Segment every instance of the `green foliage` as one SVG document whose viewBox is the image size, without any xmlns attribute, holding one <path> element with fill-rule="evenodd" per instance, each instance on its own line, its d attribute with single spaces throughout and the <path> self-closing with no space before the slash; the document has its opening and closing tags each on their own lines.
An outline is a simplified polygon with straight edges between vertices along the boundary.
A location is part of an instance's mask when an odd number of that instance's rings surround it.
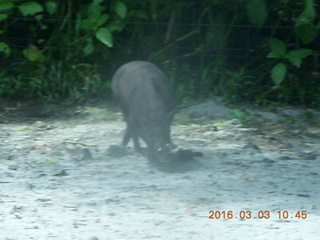
<svg viewBox="0 0 320 240">
<path fill-rule="evenodd" d="M 289 62 L 298 68 L 300 68 L 300 67 L 302 63 L 302 59 L 307 57 L 311 55 L 314 52 L 310 49 L 297 49 L 299 50 L 295 50 L 291 51 L 284 56 L 285 58 L 289 60 Z"/>
<path fill-rule="evenodd" d="M 47 1 L 45 4 L 46 9 L 50 15 L 54 15 L 52 14 L 56 13 L 58 6 L 57 2 L 55 1 Z"/>
<path fill-rule="evenodd" d="M 25 2 L 18 5 L 18 9 L 19 9 L 23 16 L 34 15 L 43 11 L 45 9 L 39 3 L 35 2 Z"/>
<path fill-rule="evenodd" d="M 0 2 L 0 11 L 7 10 L 12 10 L 10 9 L 14 8 L 15 5 L 14 4 L 12 1 L 4 1 Z"/>
<path fill-rule="evenodd" d="M 109 47 L 113 47 L 113 38 L 111 32 L 110 33 L 109 29 L 105 28 L 99 28 L 95 34 L 96 34 L 97 39 L 98 39 L 107 46 Z"/>
<path fill-rule="evenodd" d="M 117 16 L 123 19 L 126 17 L 126 10 L 127 12 L 126 6 L 123 2 L 119 1 L 114 1 L 112 7 L 113 5 L 113 11 L 118 15 L 113 15 L 110 13 L 105 13 L 106 7 L 101 4 L 104 1 L 94 1 L 88 5 L 87 10 L 82 12 L 80 23 L 80 27 L 86 32 L 86 36 L 87 43 L 85 47 L 84 46 L 83 51 L 86 55 L 93 54 L 95 47 L 93 43 L 93 36 L 95 36 L 97 40 L 104 44 L 108 47 L 113 47 L 113 34 L 112 36 L 113 31 L 120 31 L 123 29 L 119 27 Z"/>
<path fill-rule="evenodd" d="M 273 80 L 276 85 L 280 85 L 284 80 L 287 73 L 287 65 L 285 63 L 281 62 L 280 62 L 273 67 L 271 71 L 271 76 Z"/>
<path fill-rule="evenodd" d="M 312 0 L 304 0 L 303 3 L 293 0 L 232 0 L 184 1 L 162 0 L 140 1 L 118 0 L 91 0 L 87 1 L 71 0 L 65 1 L 41 0 L 9 1 L 0 1 L 0 56 L 3 60 L 3 65 L 0 71 L 0 96 L 36 98 L 47 101 L 69 100 L 74 101 L 84 101 L 110 94 L 110 82 L 111 76 L 117 67 L 127 61 L 140 59 L 154 62 L 164 69 L 173 80 L 180 101 L 185 102 L 195 98 L 204 98 L 219 94 L 228 102 L 237 103 L 243 101 L 261 104 L 282 103 L 297 103 L 320 107 L 319 60 L 319 2 Z"/>
<path fill-rule="evenodd" d="M 0 52 L 3 52 L 7 58 L 10 54 L 11 52 L 11 50 L 9 46 L 7 46 L 9 45 L 3 42 L 0 42 Z"/>
<path fill-rule="evenodd" d="M 249 0 L 247 4 L 247 15 L 248 17 L 250 22 L 255 25 L 262 26 L 266 20 L 268 16 L 268 12 L 266 2 L 263 0 Z"/>
<path fill-rule="evenodd" d="M 271 52 L 266 56 L 269 58 L 282 58 L 284 57 L 287 50 L 287 48 L 286 43 L 285 43 L 282 41 L 274 38 L 270 38 L 269 42 L 271 50 Z"/>
<path fill-rule="evenodd" d="M 22 87 L 23 82 L 22 81 L 22 76 L 20 75 L 16 77 L 14 76 L 7 76 L 9 75 L 5 72 L 1 72 L 0 75 L 1 80 L 0 83 L 0 96 L 3 97 L 8 98 L 21 97 L 23 96 L 17 95 L 17 93 Z"/>
<path fill-rule="evenodd" d="M 288 64 L 283 61 L 284 59 L 288 60 L 291 64 L 298 68 L 300 68 L 303 59 L 311 55 L 313 50 L 309 49 L 301 49 L 293 50 L 289 52 L 287 52 L 287 48 L 286 44 L 282 41 L 274 38 L 271 38 L 269 43 L 270 45 L 271 51 L 267 56 L 267 58 L 272 58 L 282 60 L 282 61 L 278 63 L 272 68 L 271 72 L 271 76 L 273 80 L 276 85 L 280 85 L 285 79 L 287 73 L 287 69 L 288 69 L 287 65 Z"/>
<path fill-rule="evenodd" d="M 127 18 L 127 7 L 125 3 L 120 1 L 111 1 L 111 5 L 99 0 L 94 0 L 88 3 L 78 3 L 74 0 L 60 2 L 54 1 L 35 1 L 6 1 L 0 3 L 0 8 L 5 14 L 0 14 L 0 20 L 6 20 L 10 16 L 20 15 L 29 17 L 18 21 L 27 27 L 25 34 L 32 33 L 37 36 L 41 36 L 44 32 L 50 29 L 50 35 L 41 37 L 22 49 L 15 49 L 14 43 L 7 44 L 6 37 L 13 33 L 19 34 L 16 30 L 6 27 L 2 32 L 3 40 L 0 44 L 0 52 L 6 56 L 14 59 L 23 56 L 28 62 L 24 60 L 19 60 L 24 67 L 19 67 L 20 71 L 12 65 L 8 65 L 0 74 L 15 74 L 17 77 L 10 81 L 11 77 L 7 77 L 0 80 L 1 84 L 0 96 L 14 97 L 34 97 L 48 101 L 55 101 L 65 99 L 69 100 L 84 101 L 89 97 L 97 97 L 107 92 L 108 84 L 104 83 L 99 74 L 94 70 L 96 65 L 91 65 L 86 58 L 96 54 L 101 50 L 102 45 L 112 49 L 114 42 L 113 34 L 124 30 L 125 24 L 118 20 Z M 46 21 L 46 12 L 59 20 L 54 22 Z M 15 26 L 15 20 L 8 20 L 4 26 Z M 69 19 L 72 15 L 76 16 L 76 20 Z M 80 4 L 78 9 L 74 9 L 75 4 Z M 14 88 L 11 83 L 15 83 Z"/>
<path fill-rule="evenodd" d="M 127 7 L 126 6 L 123 2 L 119 1 L 115 1 L 114 4 L 113 8 L 115 12 L 121 19 L 125 19 L 127 11 Z"/>
<path fill-rule="evenodd" d="M 127 17 L 127 8 L 126 4 L 120 1 L 112 1 L 112 9 L 108 10 L 107 5 L 103 4 L 104 1 L 99 1 L 95 0 L 90 3 L 82 5 L 82 10 L 74 13 L 77 15 L 77 20 L 74 25 L 71 23 L 68 24 L 68 28 L 65 28 L 65 22 L 60 23 L 62 25 L 50 26 L 53 31 L 52 36 L 53 39 L 58 31 L 62 34 L 66 34 L 74 39 L 69 39 L 68 46 L 76 43 L 79 45 L 83 45 L 82 42 L 86 42 L 88 44 L 84 45 L 82 51 L 86 56 L 94 53 L 97 47 L 95 39 L 102 43 L 108 47 L 113 47 L 113 32 L 119 32 L 123 30 L 125 24 L 119 22 L 119 18 L 123 20 Z M 0 21 L 5 20 L 10 14 L 15 15 L 15 11 L 8 11 L 18 8 L 22 16 L 35 16 L 34 18 L 42 30 L 48 29 L 47 25 L 43 24 L 41 20 L 45 17 L 45 10 L 51 15 L 57 14 L 58 11 L 62 11 L 58 8 L 71 8 L 67 10 L 69 13 L 73 11 L 72 4 L 68 5 L 71 1 L 58 4 L 56 1 L 46 1 L 43 6 L 37 1 L 16 2 L 8 1 L 0 3 L 0 10 L 6 10 L 7 14 L 0 14 Z M 23 50 L 23 54 L 28 60 L 33 62 L 38 61 L 44 61 L 44 53 L 34 47 L 29 47 Z M 4 52 L 6 55 L 10 55 L 10 46 L 6 43 L 2 42 L 0 46 L 0 52 Z M 50 38 L 43 44 L 47 44 L 47 47 L 50 48 L 51 39 Z M 35 26 L 30 25 L 30 29 Z M 68 19 L 64 19 L 64 21 L 69 21 Z M 30 20 L 26 19 L 26 23 Z"/>
<path fill-rule="evenodd" d="M 297 36 L 302 42 L 304 44 L 308 44 L 315 40 L 315 39 L 319 34 L 319 27 L 315 26 L 314 22 L 316 19 L 316 12 L 315 5 L 313 0 L 305 0 L 305 6 L 304 10 L 299 16 L 294 27 L 295 32 Z"/>
<path fill-rule="evenodd" d="M 22 52 L 23 54 L 29 61 L 34 62 L 43 62 L 45 60 L 42 51 L 41 51 L 35 47 L 34 46 L 30 46 L 29 48 L 23 50 Z"/>
</svg>

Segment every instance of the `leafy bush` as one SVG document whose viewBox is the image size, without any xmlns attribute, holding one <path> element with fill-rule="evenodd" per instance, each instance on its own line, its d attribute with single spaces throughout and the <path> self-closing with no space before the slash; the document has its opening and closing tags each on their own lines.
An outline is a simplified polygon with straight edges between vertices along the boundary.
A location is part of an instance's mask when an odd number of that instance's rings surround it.
<svg viewBox="0 0 320 240">
<path fill-rule="evenodd" d="M 196 98 L 206 98 L 214 94 L 222 96 L 229 102 L 247 102 L 259 104 L 283 103 L 288 104 L 302 104 L 320 107 L 319 92 L 319 16 L 320 4 L 313 0 L 296 1 L 292 0 L 230 0 L 184 1 L 162 0 L 140 1 L 118 0 L 57 1 L 47 0 L 26 0 L 22 1 L 9 0 L 0 2 L 0 23 L 3 27 L 0 33 L 0 52 L 1 62 L 0 97 L 24 97 L 37 98 L 48 101 L 69 100 L 84 101 L 105 96 L 111 92 L 109 88 L 111 76 L 118 66 L 130 60 L 150 60 L 161 66 L 172 78 L 178 92 L 178 98 L 183 102 Z"/>
</svg>

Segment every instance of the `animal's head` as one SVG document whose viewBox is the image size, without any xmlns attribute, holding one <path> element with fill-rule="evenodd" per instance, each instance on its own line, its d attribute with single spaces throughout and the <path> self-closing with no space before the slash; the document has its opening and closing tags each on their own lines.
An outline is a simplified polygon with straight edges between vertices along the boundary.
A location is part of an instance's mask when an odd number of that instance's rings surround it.
<svg viewBox="0 0 320 240">
<path fill-rule="evenodd" d="M 171 127 L 172 115 L 167 115 L 160 119 L 156 120 L 151 123 L 153 124 L 151 124 L 145 128 L 146 132 L 144 139 L 147 145 L 148 152 L 147 153 L 148 160 L 162 162 L 166 162 L 170 161 L 170 157 L 169 156 L 171 151 L 173 147 L 173 145 L 171 141 L 170 132 Z"/>
<path fill-rule="evenodd" d="M 163 163 L 171 161 L 171 154 L 172 147 L 170 143 L 168 143 L 158 148 L 154 148 L 148 147 L 147 152 L 147 158 L 152 162 L 156 162 Z"/>
</svg>

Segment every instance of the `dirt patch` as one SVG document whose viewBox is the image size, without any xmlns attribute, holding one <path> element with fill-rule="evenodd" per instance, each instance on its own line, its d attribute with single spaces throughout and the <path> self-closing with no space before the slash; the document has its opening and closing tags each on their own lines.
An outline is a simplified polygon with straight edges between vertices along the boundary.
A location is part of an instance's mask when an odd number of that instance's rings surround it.
<svg viewBox="0 0 320 240">
<path fill-rule="evenodd" d="M 10 240 L 31 239 L 82 239 L 86 240 L 117 239 L 259 239 L 317 239 L 320 234 L 320 190 L 320 130 L 317 121 L 320 112 L 297 109 L 285 109 L 276 111 L 248 110 L 234 113 L 250 123 L 244 125 L 237 119 L 233 119 L 233 110 L 218 102 L 210 101 L 185 110 L 177 115 L 172 131 L 173 142 L 181 148 L 202 152 L 204 156 L 184 163 L 189 167 L 182 166 L 171 171 L 163 171 L 149 164 L 145 157 L 128 150 L 129 154 L 110 157 L 108 153 L 109 146 L 120 143 L 125 126 L 118 114 L 110 114 L 99 108 L 88 108 L 75 111 L 66 118 L 31 118 L 15 113 L 13 118 L 5 114 L 1 116 L 0 205 L 0 239 Z M 226 115 L 221 114 L 222 109 Z"/>
</svg>

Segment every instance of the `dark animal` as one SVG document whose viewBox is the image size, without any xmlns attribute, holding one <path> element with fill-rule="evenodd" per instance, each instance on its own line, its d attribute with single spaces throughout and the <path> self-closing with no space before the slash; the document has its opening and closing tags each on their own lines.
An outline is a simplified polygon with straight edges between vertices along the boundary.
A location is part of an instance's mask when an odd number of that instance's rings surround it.
<svg viewBox="0 0 320 240">
<path fill-rule="evenodd" d="M 169 161 L 171 141 L 170 134 L 170 129 L 176 106 L 174 95 L 168 78 L 165 73 L 152 63 L 143 61 L 134 61 L 123 65 L 117 70 L 112 79 L 112 88 L 114 96 L 119 100 L 121 109 L 127 126 L 123 139 L 122 144 L 125 148 L 132 137 L 134 144 L 135 151 L 141 152 L 139 141 L 139 137 L 147 144 L 147 156 L 149 160 L 164 162 Z"/>
</svg>

